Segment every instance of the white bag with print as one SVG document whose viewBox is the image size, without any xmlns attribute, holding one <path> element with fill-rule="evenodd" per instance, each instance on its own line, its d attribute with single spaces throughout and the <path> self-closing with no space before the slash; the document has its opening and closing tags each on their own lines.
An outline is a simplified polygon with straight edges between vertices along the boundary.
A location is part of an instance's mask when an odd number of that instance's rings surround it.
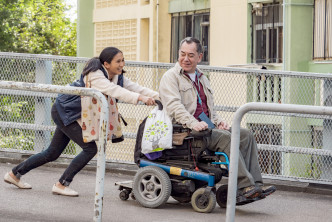
<svg viewBox="0 0 332 222">
<path fill-rule="evenodd" d="M 172 133 L 173 131 L 172 122 L 170 118 L 164 110 L 160 110 L 156 106 L 150 113 L 146 121 L 143 134 L 142 143 L 142 153 L 145 154 L 164 150 L 165 149 L 172 149 Z"/>
</svg>

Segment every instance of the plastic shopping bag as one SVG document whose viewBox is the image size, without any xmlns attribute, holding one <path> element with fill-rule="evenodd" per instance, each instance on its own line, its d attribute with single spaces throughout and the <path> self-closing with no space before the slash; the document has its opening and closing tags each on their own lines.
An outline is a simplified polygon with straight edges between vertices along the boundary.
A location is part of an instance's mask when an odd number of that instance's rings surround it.
<svg viewBox="0 0 332 222">
<path fill-rule="evenodd" d="M 161 151 L 165 149 L 172 149 L 172 133 L 173 131 L 172 122 L 170 118 L 165 111 L 161 109 L 161 110 L 155 107 L 150 113 L 146 121 L 143 134 L 142 143 L 142 153 L 144 154 L 156 152 Z"/>
</svg>

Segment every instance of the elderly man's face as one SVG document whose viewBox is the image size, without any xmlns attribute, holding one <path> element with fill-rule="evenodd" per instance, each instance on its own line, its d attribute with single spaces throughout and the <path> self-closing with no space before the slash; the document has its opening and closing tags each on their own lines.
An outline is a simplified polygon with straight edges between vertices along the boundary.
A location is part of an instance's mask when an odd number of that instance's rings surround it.
<svg viewBox="0 0 332 222">
<path fill-rule="evenodd" d="M 184 42 L 180 48 L 179 51 L 179 57 L 178 61 L 183 70 L 188 73 L 194 73 L 198 63 L 201 61 L 202 57 L 202 53 L 199 54 L 197 51 L 195 43 L 191 43 L 189 44 L 186 42 Z"/>
</svg>

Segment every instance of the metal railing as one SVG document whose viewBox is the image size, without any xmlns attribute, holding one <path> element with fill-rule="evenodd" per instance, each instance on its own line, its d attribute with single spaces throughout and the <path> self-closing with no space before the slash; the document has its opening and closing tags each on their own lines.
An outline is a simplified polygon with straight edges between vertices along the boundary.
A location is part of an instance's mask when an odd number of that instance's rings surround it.
<svg viewBox="0 0 332 222">
<path fill-rule="evenodd" d="M 236 200 L 237 186 L 238 164 L 239 156 L 240 134 L 240 127 L 243 116 L 247 113 L 251 111 L 265 111 L 272 112 L 295 113 L 305 114 L 324 115 L 332 115 L 332 107 L 320 107 L 300 105 L 284 104 L 280 104 L 276 105 L 263 103 L 249 103 L 240 107 L 236 112 L 234 118 L 232 127 L 231 140 L 230 163 L 229 170 L 228 191 L 227 198 L 226 221 L 229 222 L 233 222 L 235 218 L 235 210 Z"/>
<path fill-rule="evenodd" d="M 258 144 L 259 154 L 259 161 L 263 176 L 267 178 L 315 183 L 332 184 L 332 137 L 332 117 L 327 115 L 314 115 L 299 113 L 279 113 L 263 111 L 254 111 L 245 116 L 241 126 L 249 129 L 254 135 Z M 215 105 L 218 114 L 231 124 L 236 110 L 242 105 L 251 102 L 260 102 L 272 104 L 290 104 L 324 106 L 332 106 L 332 75 L 328 74 L 253 69 L 200 66 L 201 70 L 209 77 L 214 95 Z M 55 127 L 50 116 L 50 108 L 57 94 L 38 93 L 27 91 L 0 89 L 0 151 L 7 152 L 34 153 L 39 152 L 48 146 Z M 88 58 L 83 58 L 13 53 L 0 53 L 0 80 L 59 85 L 65 85 L 78 78 Z M 125 142 L 114 144 L 106 149 L 106 161 L 134 164 L 133 157 L 135 142 L 138 126 L 152 108 L 147 106 L 119 103 L 119 111 L 128 123 L 127 127 L 123 126 Z M 125 67 L 126 77 L 144 86 L 158 91 L 159 81 L 163 74 L 175 64 L 159 63 L 136 62 L 128 61 Z M 63 156 L 71 158 L 79 152 L 80 148 L 71 143 L 64 152 Z"/>
<path fill-rule="evenodd" d="M 22 90 L 34 92 L 54 93 L 69 94 L 85 96 L 89 96 L 93 97 L 97 99 L 101 102 L 100 123 L 99 129 L 99 136 L 97 146 L 98 151 L 97 156 L 97 163 L 96 182 L 95 193 L 94 214 L 93 221 L 101 221 L 102 219 L 103 198 L 104 194 L 104 188 L 105 166 L 105 154 L 107 138 L 108 131 L 109 113 L 109 109 L 107 101 L 104 95 L 100 92 L 94 89 L 76 87 L 62 86 L 42 84 L 37 84 L 20 82 L 0 81 L 0 88 L 3 89 L 17 90 L 22 91 Z"/>
</svg>

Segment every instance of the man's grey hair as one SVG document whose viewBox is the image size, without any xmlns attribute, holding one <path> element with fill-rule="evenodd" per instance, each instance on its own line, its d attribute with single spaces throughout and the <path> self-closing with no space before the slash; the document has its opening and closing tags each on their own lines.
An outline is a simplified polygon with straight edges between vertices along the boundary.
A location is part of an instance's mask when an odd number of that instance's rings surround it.
<svg viewBox="0 0 332 222">
<path fill-rule="evenodd" d="M 180 47 L 181 49 L 181 47 L 185 41 L 188 44 L 195 43 L 196 45 L 196 49 L 198 53 L 198 54 L 203 53 L 203 49 L 201 44 L 199 40 L 193 37 L 187 37 L 183 39 L 180 43 L 179 49 Z"/>
</svg>

